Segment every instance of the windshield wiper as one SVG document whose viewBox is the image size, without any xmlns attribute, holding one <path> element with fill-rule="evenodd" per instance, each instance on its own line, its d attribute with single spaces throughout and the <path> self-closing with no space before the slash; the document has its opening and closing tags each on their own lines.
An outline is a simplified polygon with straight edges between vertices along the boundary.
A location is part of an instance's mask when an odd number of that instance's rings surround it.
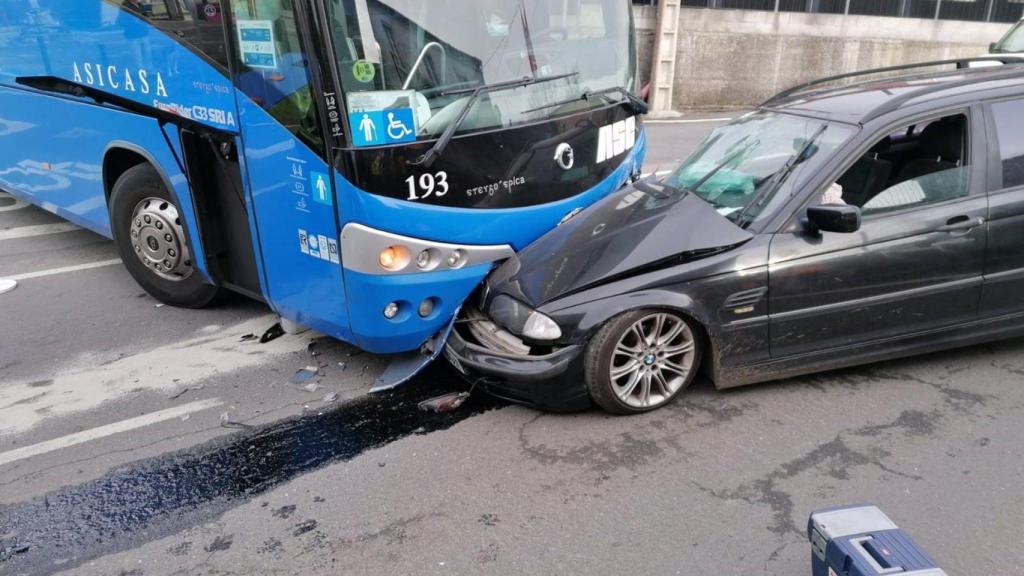
<svg viewBox="0 0 1024 576">
<path fill-rule="evenodd" d="M 701 187 L 735 160 L 748 151 L 756 142 L 737 150 L 720 163 L 694 184 L 685 188 L 698 194 Z"/>
<path fill-rule="evenodd" d="M 750 223 L 746 219 L 749 212 L 755 205 L 759 205 L 762 201 L 779 188 L 796 166 L 809 159 L 808 153 L 817 143 L 828 128 L 828 124 L 822 124 L 817 130 L 794 155 L 789 158 L 782 168 L 770 177 L 770 183 L 766 186 L 751 199 L 736 216 L 735 221 L 740 227 L 744 227 Z"/>
<path fill-rule="evenodd" d="M 696 194 L 706 201 L 711 202 L 699 194 L 701 187 L 709 181 L 722 170 L 729 166 L 729 165 L 752 148 L 760 144 L 760 140 L 756 139 L 748 143 L 746 142 L 751 137 L 747 135 L 730 147 L 736 150 L 731 153 L 721 162 L 709 171 L 692 185 L 684 185 L 680 183 L 679 189 Z"/>
<path fill-rule="evenodd" d="M 620 86 L 600 90 L 584 92 L 581 96 L 527 110 L 526 113 L 534 112 L 562 106 L 579 101 L 589 101 L 596 97 L 604 97 L 607 101 L 610 94 L 618 94 L 625 98 L 619 102 L 622 104 L 628 104 L 635 114 L 647 114 L 649 111 L 649 105 L 639 96 Z"/>
<path fill-rule="evenodd" d="M 443 153 L 460 127 L 464 123 L 473 107 L 482 95 L 499 91 L 555 81 L 577 76 L 578 71 L 561 75 L 540 77 L 525 77 L 515 80 L 482 85 L 475 88 L 457 90 L 443 93 L 440 96 L 447 96 L 461 94 L 470 94 L 456 118 L 446 129 L 432 147 L 418 159 L 409 164 L 430 168 Z"/>
</svg>

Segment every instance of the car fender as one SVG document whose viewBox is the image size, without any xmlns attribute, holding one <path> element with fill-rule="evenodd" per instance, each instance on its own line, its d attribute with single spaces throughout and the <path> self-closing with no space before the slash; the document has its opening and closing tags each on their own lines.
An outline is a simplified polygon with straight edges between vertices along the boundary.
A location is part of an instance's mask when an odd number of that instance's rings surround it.
<svg viewBox="0 0 1024 576">
<path fill-rule="evenodd" d="M 587 303 L 549 312 L 542 307 L 541 311 L 550 315 L 560 326 L 575 326 L 573 333 L 565 334 L 565 339 L 574 343 L 586 344 L 602 326 L 615 317 L 631 311 L 647 309 L 664 309 L 681 313 L 691 318 L 699 324 L 708 340 L 710 358 L 717 358 L 717 352 L 720 348 L 720 339 L 714 328 L 716 324 L 713 320 L 713 316 L 704 304 L 685 293 L 664 289 L 649 289 L 592 300 Z"/>
</svg>

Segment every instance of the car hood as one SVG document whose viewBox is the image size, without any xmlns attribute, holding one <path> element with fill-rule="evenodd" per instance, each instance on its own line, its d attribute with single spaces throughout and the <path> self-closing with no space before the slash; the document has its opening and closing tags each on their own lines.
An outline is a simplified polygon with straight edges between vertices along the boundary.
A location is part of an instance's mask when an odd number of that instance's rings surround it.
<svg viewBox="0 0 1024 576">
<path fill-rule="evenodd" d="M 631 275 L 677 264 L 738 246 L 752 238 L 751 234 L 719 214 L 711 205 L 695 195 L 646 181 L 628 187 L 575 216 L 529 246 L 494 272 L 488 283 L 490 294 L 506 293 L 534 307 L 538 307 L 565 295 Z"/>
</svg>

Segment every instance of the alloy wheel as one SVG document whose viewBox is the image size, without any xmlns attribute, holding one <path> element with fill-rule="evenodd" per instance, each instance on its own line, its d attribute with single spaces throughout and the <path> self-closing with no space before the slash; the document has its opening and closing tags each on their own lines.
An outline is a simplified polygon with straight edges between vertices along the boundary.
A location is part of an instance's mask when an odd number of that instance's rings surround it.
<svg viewBox="0 0 1024 576">
<path fill-rule="evenodd" d="M 614 349 L 610 369 L 612 387 L 619 400 L 633 408 L 646 409 L 658 406 L 667 402 L 685 385 L 695 364 L 696 343 L 693 331 L 684 320 L 671 313 L 653 313 L 642 318 L 630 326 L 621 336 Z"/>
</svg>

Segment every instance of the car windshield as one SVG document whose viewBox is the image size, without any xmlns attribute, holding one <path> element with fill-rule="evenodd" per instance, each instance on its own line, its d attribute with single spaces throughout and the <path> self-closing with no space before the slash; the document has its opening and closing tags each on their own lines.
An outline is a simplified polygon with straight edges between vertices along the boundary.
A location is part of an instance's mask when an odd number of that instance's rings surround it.
<svg viewBox="0 0 1024 576">
<path fill-rule="evenodd" d="M 460 132 L 517 125 L 606 105 L 607 99 L 584 100 L 579 97 L 586 92 L 619 87 L 635 90 L 635 47 L 633 42 L 630 3 L 616 0 L 325 0 L 329 4 L 336 56 L 350 114 L 382 114 L 401 109 L 411 109 L 411 113 L 390 114 L 390 120 L 413 117 L 407 140 L 437 138 L 458 116 L 476 87 L 517 80 L 563 77 L 555 81 L 491 92 L 480 97 L 459 126 Z"/>
<path fill-rule="evenodd" d="M 999 53 L 1003 53 L 1024 52 L 1024 22 L 1019 22 L 993 47 L 993 51 Z"/>
<path fill-rule="evenodd" d="M 665 182 L 668 186 L 694 193 L 712 205 L 723 215 L 735 221 L 745 220 L 752 221 L 770 211 L 782 197 L 778 192 L 783 190 L 792 173 L 803 170 L 812 170 L 854 134 L 854 127 L 820 120 L 770 112 L 755 112 L 747 115 L 711 133 L 699 147 Z"/>
</svg>

